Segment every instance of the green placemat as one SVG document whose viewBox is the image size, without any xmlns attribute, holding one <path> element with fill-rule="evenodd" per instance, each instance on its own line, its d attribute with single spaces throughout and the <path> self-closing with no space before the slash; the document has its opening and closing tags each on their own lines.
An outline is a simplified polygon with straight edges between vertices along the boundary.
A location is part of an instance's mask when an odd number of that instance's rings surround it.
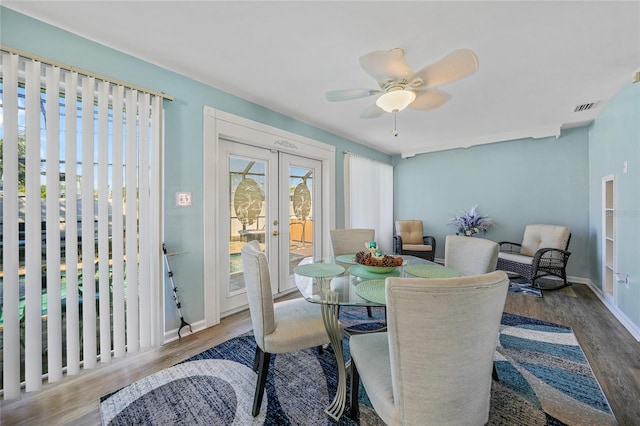
<svg viewBox="0 0 640 426">
<path fill-rule="evenodd" d="M 427 278 L 445 278 L 458 277 L 462 275 L 457 271 L 437 264 L 423 264 L 413 264 L 405 266 L 405 273 L 418 277 Z"/>
<path fill-rule="evenodd" d="M 353 275 L 357 276 L 361 278 L 372 280 L 377 279 L 383 279 L 387 277 L 397 277 L 401 275 L 399 268 L 389 273 L 378 273 L 372 272 L 362 267 L 362 265 L 357 264 L 349 267 L 349 272 Z"/>
<path fill-rule="evenodd" d="M 355 259 L 354 261 L 355 254 L 346 254 L 342 255 L 336 256 L 336 261 L 347 264 L 356 264 Z"/>
<path fill-rule="evenodd" d="M 361 283 L 356 286 L 355 289 L 356 294 L 366 300 L 376 303 L 382 304 L 386 304 L 385 285 L 385 280 L 381 279 L 374 279 L 372 280 L 368 280 Z"/>
<path fill-rule="evenodd" d="M 341 266 L 336 264 L 330 263 L 311 263 L 309 264 L 298 265 L 294 269 L 294 273 L 301 275 L 314 278 L 323 278 L 336 276 L 341 274 L 346 270 Z"/>
</svg>

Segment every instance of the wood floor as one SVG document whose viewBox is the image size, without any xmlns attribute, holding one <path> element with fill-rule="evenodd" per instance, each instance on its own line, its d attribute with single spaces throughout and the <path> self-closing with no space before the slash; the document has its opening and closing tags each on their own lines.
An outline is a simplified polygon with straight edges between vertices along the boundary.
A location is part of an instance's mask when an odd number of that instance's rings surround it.
<svg viewBox="0 0 640 426">
<path fill-rule="evenodd" d="M 2 401 L 0 408 L 0 424 L 5 426 L 17 424 L 32 425 L 80 424 L 85 425 L 100 425 L 98 401 L 100 397 L 152 373 L 175 364 L 193 355 L 251 329 L 249 313 L 245 311 L 223 319 L 220 325 L 137 355 L 129 356 L 93 370 L 88 370 L 76 377 L 66 377 L 62 383 L 44 386 L 43 391 L 23 395 L 22 399 L 17 401 Z M 528 316 L 572 327 L 599 381 L 620 425 L 640 425 L 640 345 L 604 306 L 586 285 L 576 284 L 564 289 L 545 293 L 543 299 L 516 293 L 509 293 L 504 312 Z"/>
</svg>

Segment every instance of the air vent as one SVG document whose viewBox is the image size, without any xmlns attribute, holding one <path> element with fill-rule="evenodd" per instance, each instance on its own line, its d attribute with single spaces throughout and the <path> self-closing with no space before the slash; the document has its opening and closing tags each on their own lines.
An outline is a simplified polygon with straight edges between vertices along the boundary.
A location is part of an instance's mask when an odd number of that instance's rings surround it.
<svg viewBox="0 0 640 426">
<path fill-rule="evenodd" d="M 598 101 L 595 102 L 587 103 L 580 105 L 579 105 L 574 108 L 574 112 L 579 112 L 593 109 L 598 103 Z"/>
</svg>

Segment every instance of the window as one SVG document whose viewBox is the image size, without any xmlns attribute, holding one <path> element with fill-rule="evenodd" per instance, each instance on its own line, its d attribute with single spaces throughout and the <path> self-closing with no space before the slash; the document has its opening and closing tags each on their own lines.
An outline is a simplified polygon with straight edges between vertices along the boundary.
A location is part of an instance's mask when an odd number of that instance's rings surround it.
<svg viewBox="0 0 640 426">
<path fill-rule="evenodd" d="M 50 382 L 60 380 L 66 368 L 67 374 L 78 374 L 80 367 L 91 368 L 97 364 L 156 343 L 159 324 L 152 323 L 152 318 L 157 317 L 159 288 L 149 283 L 160 283 L 159 258 L 161 97 L 14 54 L 2 52 L 0 67 L 0 86 L 2 121 L 0 128 L 0 198 L 2 205 L 0 220 L 0 242 L 2 249 L 0 272 L 2 377 L 5 399 L 18 397 L 22 381 L 27 391 L 40 390 L 44 373 Z"/>
<path fill-rule="evenodd" d="M 345 228 L 365 228 L 374 229 L 377 242 L 382 251 L 386 253 L 393 253 L 393 166 L 350 153 L 345 153 Z"/>
</svg>

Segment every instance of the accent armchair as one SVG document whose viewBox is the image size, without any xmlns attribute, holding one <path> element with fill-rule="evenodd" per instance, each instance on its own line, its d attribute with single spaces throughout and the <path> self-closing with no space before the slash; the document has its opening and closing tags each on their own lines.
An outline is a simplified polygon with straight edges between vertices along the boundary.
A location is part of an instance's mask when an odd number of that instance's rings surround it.
<svg viewBox="0 0 640 426">
<path fill-rule="evenodd" d="M 258 374 L 254 398 L 252 414 L 254 418 L 260 411 L 272 353 L 285 353 L 318 346 L 321 351 L 322 345 L 330 343 L 323 320 L 319 304 L 313 304 L 301 298 L 293 299 L 280 302 L 274 304 L 266 255 L 260 249 L 258 241 L 251 241 L 242 247 L 241 252 L 247 293 L 254 336 L 256 341 L 256 350 L 253 368 Z"/>
<path fill-rule="evenodd" d="M 501 270 L 489 274 L 445 279 L 386 278 L 386 294 L 388 318 L 388 332 L 352 336 L 350 340 L 352 363 L 351 396 L 351 417 L 355 420 L 358 414 L 358 386 L 360 379 L 376 412 L 387 425 L 485 425 L 488 421 L 495 349 L 509 281 L 507 275 Z"/>
<path fill-rule="evenodd" d="M 394 249 L 396 255 L 410 255 L 420 257 L 430 261 L 434 261 L 436 248 L 436 241 L 434 237 L 423 234 L 423 222 L 420 220 L 397 220 L 395 224 Z"/>
<path fill-rule="evenodd" d="M 536 287 L 545 290 L 553 290 L 563 288 L 571 284 L 567 282 L 566 268 L 570 253 L 568 249 L 571 236 L 569 227 L 544 224 L 532 224 L 525 227 L 522 243 L 506 242 L 500 242 L 500 252 L 498 256 L 497 268 L 524 278 L 530 282 L 532 287 Z M 555 287 L 542 287 L 535 281 L 544 276 L 555 276 L 563 279 L 563 284 Z"/>
</svg>

